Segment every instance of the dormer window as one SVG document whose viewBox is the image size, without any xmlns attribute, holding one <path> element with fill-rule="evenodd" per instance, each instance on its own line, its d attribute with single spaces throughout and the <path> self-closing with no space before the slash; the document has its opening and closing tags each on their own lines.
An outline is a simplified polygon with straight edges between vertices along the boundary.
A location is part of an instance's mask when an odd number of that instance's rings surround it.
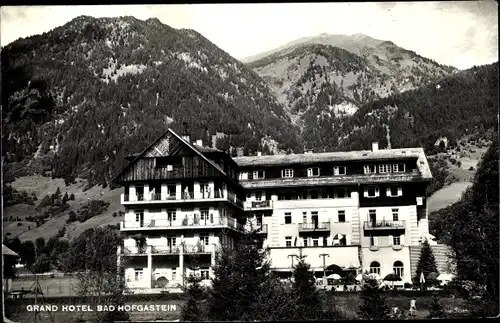
<svg viewBox="0 0 500 323">
<path fill-rule="evenodd" d="M 365 188 L 364 193 L 364 197 L 371 198 L 379 197 L 380 195 L 379 188 L 376 186 L 369 186 Z"/>
<path fill-rule="evenodd" d="M 383 164 L 379 165 L 379 173 L 390 173 L 391 171 L 391 164 Z"/>
<path fill-rule="evenodd" d="M 346 173 L 346 167 L 344 166 L 335 166 L 334 169 L 334 175 L 345 175 Z"/>
<path fill-rule="evenodd" d="M 261 179 L 265 178 L 265 172 L 262 170 L 255 170 L 257 171 L 253 171 L 253 179 Z"/>
<path fill-rule="evenodd" d="M 367 174 L 371 174 L 376 173 L 376 169 L 375 165 L 364 165 L 364 173 Z"/>
<path fill-rule="evenodd" d="M 167 171 L 171 171 L 176 167 L 182 167 L 183 165 L 182 161 L 182 157 L 173 156 L 170 156 L 166 157 L 156 157 L 155 160 L 155 167 L 160 168 L 167 168 Z"/>
<path fill-rule="evenodd" d="M 293 169 L 283 169 L 282 172 L 282 178 L 292 178 L 293 176 Z"/>
<path fill-rule="evenodd" d="M 247 180 L 248 178 L 248 172 L 240 172 L 239 175 L 239 180 Z"/>
<path fill-rule="evenodd" d="M 395 173 L 400 173 L 405 172 L 405 164 L 403 163 L 399 163 L 397 164 L 393 164 L 392 167 L 392 171 Z"/>
<path fill-rule="evenodd" d="M 320 171 L 319 167 L 314 167 L 312 168 L 308 168 L 307 173 L 309 178 L 310 177 L 315 177 L 320 175 Z"/>
</svg>

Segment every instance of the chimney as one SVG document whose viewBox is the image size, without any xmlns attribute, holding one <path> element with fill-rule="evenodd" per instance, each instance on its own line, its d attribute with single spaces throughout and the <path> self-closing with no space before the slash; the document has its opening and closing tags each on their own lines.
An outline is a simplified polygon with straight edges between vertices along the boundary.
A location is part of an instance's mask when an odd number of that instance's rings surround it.
<svg viewBox="0 0 500 323">
<path fill-rule="evenodd" d="M 190 141 L 190 136 L 188 130 L 187 122 L 183 122 L 183 131 L 182 138 L 189 143 Z"/>
<path fill-rule="evenodd" d="M 378 151 L 379 149 L 378 142 L 373 142 L 372 145 L 372 152 Z"/>
<path fill-rule="evenodd" d="M 196 145 L 202 147 L 203 145 L 203 141 L 200 139 L 196 141 Z"/>
<path fill-rule="evenodd" d="M 257 151 L 257 156 L 262 156 L 262 153 L 259 151 Z"/>
</svg>

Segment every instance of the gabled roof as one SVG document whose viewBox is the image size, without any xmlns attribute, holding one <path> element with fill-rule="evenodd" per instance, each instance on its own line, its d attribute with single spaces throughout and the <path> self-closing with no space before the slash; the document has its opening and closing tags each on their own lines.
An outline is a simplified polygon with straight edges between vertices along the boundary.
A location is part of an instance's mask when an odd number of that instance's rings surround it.
<svg viewBox="0 0 500 323">
<path fill-rule="evenodd" d="M 229 176 L 224 171 L 219 165 L 210 160 L 206 157 L 193 145 L 185 140 L 171 129 L 170 128 L 154 141 L 139 154 L 135 154 L 133 160 L 131 161 L 125 166 L 122 169 L 118 174 L 113 177 L 112 182 L 113 182 L 131 166 L 138 160 L 152 147 L 157 143 L 169 133 L 170 133 L 193 151 L 204 160 L 212 166 L 223 175 L 227 177 L 236 184 L 240 185 L 236 182 Z"/>
<path fill-rule="evenodd" d="M 3 244 L 2 245 L 2 255 L 6 256 L 19 257 L 19 255 L 15 252 Z"/>
</svg>

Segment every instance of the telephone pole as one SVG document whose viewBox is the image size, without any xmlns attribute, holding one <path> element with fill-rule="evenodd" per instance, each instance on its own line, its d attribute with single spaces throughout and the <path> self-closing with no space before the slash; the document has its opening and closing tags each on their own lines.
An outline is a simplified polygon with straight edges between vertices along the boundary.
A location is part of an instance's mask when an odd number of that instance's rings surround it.
<svg viewBox="0 0 500 323">
<path fill-rule="evenodd" d="M 328 255 L 329 258 L 329 254 L 325 253 L 321 254 L 320 253 L 319 257 L 323 257 L 323 273 L 324 271 L 323 280 L 323 285 L 326 286 L 326 274 L 325 259 Z"/>
</svg>

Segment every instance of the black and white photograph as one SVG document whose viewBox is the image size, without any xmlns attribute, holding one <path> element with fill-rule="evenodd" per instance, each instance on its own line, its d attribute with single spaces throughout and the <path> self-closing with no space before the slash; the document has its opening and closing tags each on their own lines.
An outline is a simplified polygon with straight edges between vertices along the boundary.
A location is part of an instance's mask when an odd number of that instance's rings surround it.
<svg viewBox="0 0 500 323">
<path fill-rule="evenodd" d="M 0 6 L 2 200 L 2 321 L 9 323 L 71 323 L 245 321 L 347 321 L 370 320 L 497 319 L 499 315 L 499 140 L 498 1 L 470 1 L 161 4 Z"/>
</svg>

